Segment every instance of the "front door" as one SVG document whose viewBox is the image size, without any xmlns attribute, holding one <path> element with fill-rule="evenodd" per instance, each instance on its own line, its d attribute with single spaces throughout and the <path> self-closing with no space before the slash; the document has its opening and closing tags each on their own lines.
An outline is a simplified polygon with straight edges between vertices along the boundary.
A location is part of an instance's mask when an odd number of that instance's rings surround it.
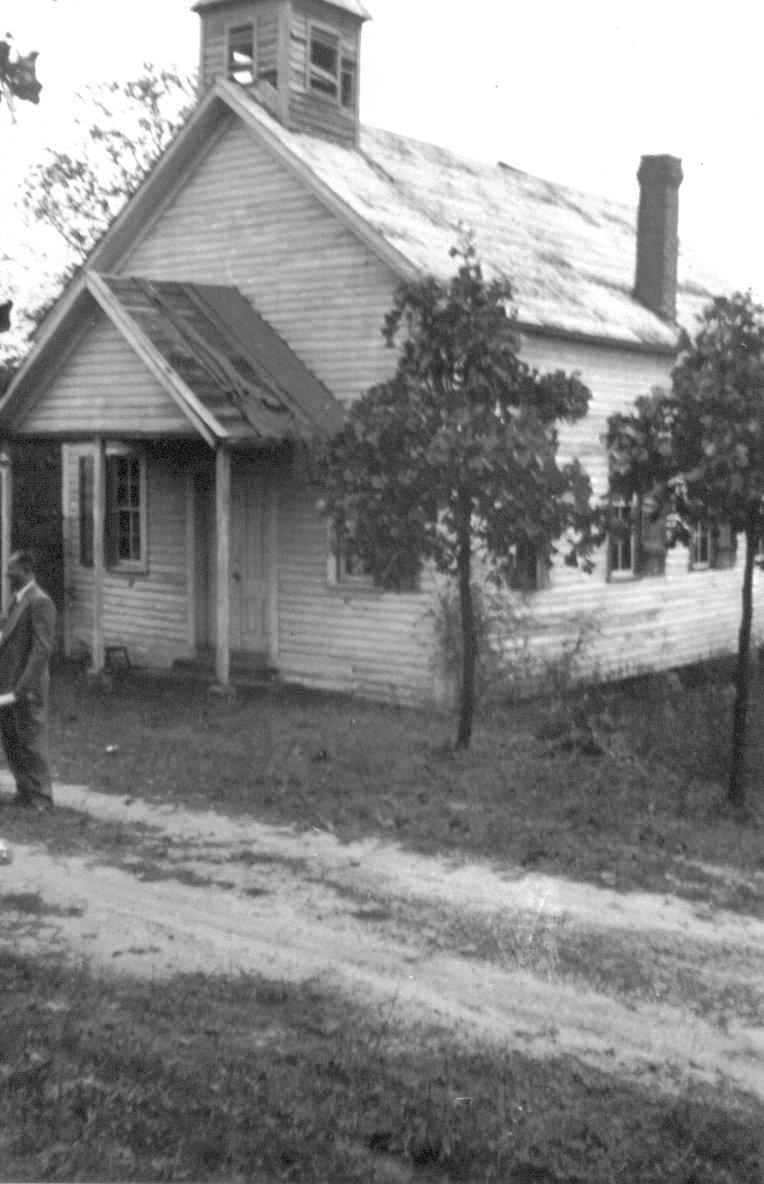
<svg viewBox="0 0 764 1184">
<path fill-rule="evenodd" d="M 231 475 L 230 609 L 230 643 L 232 651 L 267 653 L 268 648 L 269 574 L 267 517 L 262 475 L 255 461 L 233 459 Z"/>
<path fill-rule="evenodd" d="M 269 655 L 269 619 L 276 608 L 271 603 L 272 591 L 269 516 L 272 511 L 268 498 L 269 478 L 256 459 L 233 457 L 231 469 L 230 545 L 229 552 L 229 637 L 232 652 Z M 214 648 L 216 641 L 216 606 L 217 601 L 215 501 L 215 474 L 199 474 L 194 478 L 195 632 L 197 648 Z"/>
</svg>

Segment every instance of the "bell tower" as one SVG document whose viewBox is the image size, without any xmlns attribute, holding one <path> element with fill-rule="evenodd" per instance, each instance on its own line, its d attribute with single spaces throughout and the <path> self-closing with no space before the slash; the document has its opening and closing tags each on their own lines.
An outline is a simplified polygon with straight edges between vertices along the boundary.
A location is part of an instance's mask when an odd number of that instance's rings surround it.
<svg viewBox="0 0 764 1184">
<path fill-rule="evenodd" d="M 351 144 L 358 143 L 361 28 L 369 17 L 360 0 L 199 0 L 193 5 L 201 20 L 200 85 L 202 92 L 217 78 L 224 77 L 250 90 L 277 119 L 292 130 L 308 132 Z"/>
</svg>

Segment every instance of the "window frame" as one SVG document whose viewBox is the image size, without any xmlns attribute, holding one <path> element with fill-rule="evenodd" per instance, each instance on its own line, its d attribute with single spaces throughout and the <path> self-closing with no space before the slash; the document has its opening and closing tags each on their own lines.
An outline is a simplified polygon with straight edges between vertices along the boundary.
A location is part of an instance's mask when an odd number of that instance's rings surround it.
<svg viewBox="0 0 764 1184">
<path fill-rule="evenodd" d="M 307 35 L 306 70 L 305 84 L 306 94 L 310 97 L 342 107 L 343 60 L 341 35 L 339 31 L 319 22 L 309 21 Z M 332 74 L 319 65 L 313 62 L 312 55 L 314 40 L 323 40 L 325 44 L 331 43 L 336 53 L 336 74 Z M 314 88 L 312 84 L 314 71 L 318 80 L 334 86 L 334 95 L 323 90 Z"/>
<path fill-rule="evenodd" d="M 245 87 L 252 87 L 256 85 L 258 79 L 257 58 L 256 29 L 255 21 L 252 21 L 226 27 L 226 79 L 234 82 Z M 249 32 L 251 49 L 250 60 L 249 81 L 243 81 L 234 75 L 247 67 L 242 67 L 238 70 L 234 71 L 231 53 L 235 52 L 234 39 L 237 34 L 245 34 Z"/>
<path fill-rule="evenodd" d="M 691 535 L 689 545 L 689 570 L 694 571 L 704 571 L 713 569 L 715 565 L 714 558 L 715 547 L 712 528 L 710 522 L 701 522 L 694 525 L 691 529 Z M 705 539 L 706 559 L 697 557 L 697 549 Z"/>
<path fill-rule="evenodd" d="M 341 530 L 336 521 L 330 519 L 327 524 L 327 583 L 332 587 L 361 590 L 380 591 L 372 575 L 362 572 L 354 573 L 345 571 L 345 562 L 346 554 L 342 542 L 343 533 L 347 535 L 347 530 Z"/>
<path fill-rule="evenodd" d="M 628 513 L 630 526 L 629 534 L 622 539 L 615 539 L 608 530 L 605 543 L 606 553 L 607 581 L 612 582 L 621 582 L 635 580 L 638 575 L 639 535 L 639 511 L 637 499 L 633 498 L 629 504 L 625 499 L 618 499 L 611 502 L 611 508 L 619 512 L 624 511 Z M 624 544 L 628 541 L 630 552 L 630 566 L 614 566 L 612 552 L 613 547 L 621 548 Z"/>
<path fill-rule="evenodd" d="M 757 549 L 754 558 L 754 564 L 760 568 L 764 568 L 764 530 L 759 533 L 758 538 Z"/>
<path fill-rule="evenodd" d="M 148 529 L 147 466 L 145 449 L 131 444 L 109 444 L 105 450 L 104 501 L 104 567 L 108 572 L 135 574 L 147 573 L 148 569 Z M 127 559 L 119 557 L 119 525 L 114 522 L 120 512 L 118 506 L 110 506 L 110 483 L 108 475 L 109 462 L 122 457 L 138 461 L 138 503 L 137 510 L 138 518 L 139 542 L 139 557 Z M 90 450 L 78 454 L 77 465 L 78 531 L 77 542 L 77 565 L 79 569 L 92 571 L 94 564 L 94 528 L 92 508 L 92 482 L 94 478 L 94 453 Z M 83 501 L 83 473 L 89 466 L 91 474 L 88 504 Z M 90 526 L 90 545 L 89 558 L 83 558 L 83 526 Z"/>
<path fill-rule="evenodd" d="M 521 543 L 515 544 L 514 553 L 511 557 L 507 583 L 508 588 L 512 591 L 524 595 L 532 595 L 542 591 L 550 586 L 550 565 L 533 542 L 527 538 L 528 552 L 524 557 L 521 552 Z"/>
<path fill-rule="evenodd" d="M 343 53 L 340 45 L 339 88 L 339 104 L 341 108 L 351 112 L 355 112 L 358 84 L 357 79 L 358 75 L 357 62 L 355 58 Z M 347 102 L 346 98 L 346 82 L 348 87 Z"/>
<path fill-rule="evenodd" d="M 147 479 L 145 450 L 131 445 L 112 445 L 106 447 L 106 496 L 108 500 L 108 469 L 110 460 L 125 459 L 138 461 L 138 492 L 139 500 L 136 512 L 129 504 L 125 510 L 113 509 L 107 503 L 105 507 L 105 527 L 107 556 L 111 555 L 114 545 L 119 550 L 120 534 L 119 524 L 115 526 L 112 520 L 115 515 L 122 512 L 137 513 L 138 517 L 139 543 L 139 554 L 137 558 L 124 559 L 118 556 L 107 560 L 109 571 L 145 572 L 148 566 L 147 557 Z"/>
</svg>

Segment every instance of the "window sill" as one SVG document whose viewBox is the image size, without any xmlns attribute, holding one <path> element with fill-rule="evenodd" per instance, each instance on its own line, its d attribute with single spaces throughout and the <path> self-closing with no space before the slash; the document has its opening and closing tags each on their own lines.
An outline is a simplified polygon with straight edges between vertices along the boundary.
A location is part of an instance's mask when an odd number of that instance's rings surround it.
<svg viewBox="0 0 764 1184">
<path fill-rule="evenodd" d="M 357 595 L 378 597 L 387 596 L 398 596 L 421 595 L 423 590 L 418 586 L 399 590 L 385 589 L 371 581 L 360 577 L 357 581 L 327 582 L 325 586 L 327 591 L 331 595 L 348 597 Z"/>
<path fill-rule="evenodd" d="M 607 583 L 627 583 L 636 581 L 638 578 L 638 573 L 633 570 L 628 571 L 612 571 L 607 574 Z"/>
<path fill-rule="evenodd" d="M 122 564 L 118 565 L 105 565 L 103 569 L 105 575 L 113 576 L 118 576 L 122 575 L 126 577 L 149 576 L 149 569 L 147 564 L 138 564 L 134 565 Z M 84 575 L 93 575 L 93 565 L 85 565 L 78 562 L 77 571 Z"/>
</svg>

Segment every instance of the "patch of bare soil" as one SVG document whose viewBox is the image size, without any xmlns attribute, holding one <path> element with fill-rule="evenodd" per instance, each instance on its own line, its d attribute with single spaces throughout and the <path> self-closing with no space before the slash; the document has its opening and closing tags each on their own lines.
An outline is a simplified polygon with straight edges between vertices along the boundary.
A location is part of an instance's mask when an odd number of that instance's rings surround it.
<svg viewBox="0 0 764 1184">
<path fill-rule="evenodd" d="M 663 1088 L 680 1089 L 692 1080 L 723 1081 L 764 1097 L 764 1020 L 760 988 L 764 980 L 764 921 L 645 892 L 627 894 L 549 876 L 422 856 L 376 840 L 342 846 L 330 832 L 303 833 L 209 812 L 198 813 L 97 794 L 83 787 L 61 786 L 56 802 L 106 821 L 151 828 L 113 867 L 95 850 L 89 858 L 53 855 L 40 844 L 14 848 L 14 862 L 0 871 L 0 892 L 36 892 L 58 908 L 23 930 L 8 911 L 0 940 L 33 951 L 58 946 L 114 972 L 162 977 L 189 970 L 228 975 L 243 971 L 293 981 L 310 978 L 376 1006 L 403 1035 L 409 1022 L 435 1024 L 462 1041 L 485 1040 L 539 1055 L 569 1054 L 614 1073 L 651 1079 Z"/>
</svg>

